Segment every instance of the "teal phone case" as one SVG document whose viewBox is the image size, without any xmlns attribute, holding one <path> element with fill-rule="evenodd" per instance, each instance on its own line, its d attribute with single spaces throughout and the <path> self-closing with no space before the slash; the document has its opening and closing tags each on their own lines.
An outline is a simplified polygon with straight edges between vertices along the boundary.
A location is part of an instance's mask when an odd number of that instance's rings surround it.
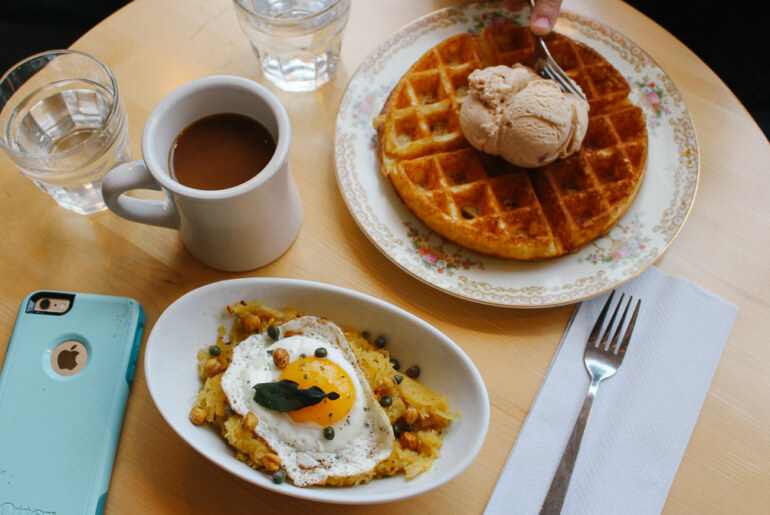
<svg viewBox="0 0 770 515">
<path fill-rule="evenodd" d="M 32 307 L 33 299 L 45 292 L 36 292 L 26 297 L 19 310 L 0 376 L 0 513 L 83 514 L 103 513 L 114 460 L 144 324 L 144 310 L 138 302 L 128 298 L 77 293 L 53 292 L 73 297 L 67 313 L 53 315 L 35 312 Z M 71 342 L 80 342 L 87 352 L 80 353 L 88 358 L 74 376 L 63 376 L 59 373 L 68 367 L 68 360 L 59 356 Z M 62 362 L 66 368 L 56 370 Z"/>
</svg>

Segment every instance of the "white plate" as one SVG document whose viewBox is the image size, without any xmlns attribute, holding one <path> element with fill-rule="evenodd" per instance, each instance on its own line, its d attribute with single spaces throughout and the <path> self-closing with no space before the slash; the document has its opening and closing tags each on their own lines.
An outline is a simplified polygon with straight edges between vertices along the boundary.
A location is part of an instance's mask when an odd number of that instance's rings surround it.
<svg viewBox="0 0 770 515">
<path fill-rule="evenodd" d="M 148 338 L 145 354 L 145 374 L 150 393 L 161 414 L 172 428 L 197 451 L 217 465 L 243 479 L 261 487 L 295 497 L 319 501 L 350 504 L 363 504 L 395 501 L 427 492 L 444 484 L 459 475 L 473 460 L 482 446 L 489 424 L 489 400 L 482 378 L 468 356 L 454 343 L 435 328 L 403 310 L 373 297 L 334 286 L 298 280 L 273 278 L 244 278 L 213 283 L 185 294 L 168 307 L 159 318 Z M 341 325 L 388 336 L 388 349 L 403 365 L 420 364 L 420 383 L 448 396 L 450 407 L 463 411 L 462 417 L 449 425 L 441 450 L 441 457 L 435 461 L 432 469 L 407 482 L 402 475 L 372 481 L 368 484 L 354 487 L 299 488 L 287 483 L 276 485 L 267 474 L 255 470 L 235 459 L 233 450 L 211 426 L 193 426 L 188 416 L 201 384 L 197 371 L 197 351 L 216 342 L 218 327 L 225 324 L 224 307 L 242 300 L 255 300 L 279 309 L 291 306 L 304 313 L 327 317 Z"/>
<path fill-rule="evenodd" d="M 421 55 L 441 41 L 458 33 L 476 31 L 487 25 L 501 23 L 528 23 L 528 13 L 516 14 L 501 8 L 499 3 L 474 3 L 441 10 L 415 21 L 396 33 L 369 55 L 350 81 L 339 108 L 335 137 L 335 161 L 337 181 L 347 207 L 360 227 L 378 249 L 404 270 L 428 284 L 453 295 L 478 302 L 507 307 L 540 307 L 571 303 L 602 293 L 634 277 L 655 261 L 671 243 L 683 225 L 694 200 L 699 171 L 697 143 L 691 118 L 677 89 L 665 73 L 643 50 L 611 28 L 579 15 L 562 11 L 555 30 L 596 49 L 629 80 L 632 88 L 631 100 L 645 112 L 649 139 L 648 165 L 643 185 L 633 205 L 607 236 L 599 238 L 576 253 L 551 260 L 530 263 L 492 258 L 456 246 L 431 231 L 404 206 L 385 177 L 379 171 L 372 120 L 379 112 L 390 92 L 404 73 Z"/>
</svg>

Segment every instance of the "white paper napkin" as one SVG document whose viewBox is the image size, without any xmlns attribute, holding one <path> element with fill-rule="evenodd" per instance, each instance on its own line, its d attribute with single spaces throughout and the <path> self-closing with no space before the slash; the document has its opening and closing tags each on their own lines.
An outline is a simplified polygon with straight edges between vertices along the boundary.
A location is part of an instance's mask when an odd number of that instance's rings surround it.
<svg viewBox="0 0 770 515">
<path fill-rule="evenodd" d="M 600 384 L 562 511 L 566 514 L 649 514 L 661 511 L 697 419 L 738 308 L 714 296 L 687 281 L 669 276 L 651 267 L 638 277 L 616 289 L 643 300 L 636 326 L 625 358 L 618 372 Z M 589 379 L 583 364 L 585 342 L 606 299 L 607 294 L 583 302 L 576 309 L 548 372 L 487 506 L 485 514 L 533 514 L 539 511 L 587 391 Z"/>
</svg>

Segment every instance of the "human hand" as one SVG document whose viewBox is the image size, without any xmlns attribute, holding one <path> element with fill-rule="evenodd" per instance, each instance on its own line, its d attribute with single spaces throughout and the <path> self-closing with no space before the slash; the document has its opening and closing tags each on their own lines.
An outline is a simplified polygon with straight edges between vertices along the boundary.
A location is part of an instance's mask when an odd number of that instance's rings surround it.
<svg viewBox="0 0 770 515">
<path fill-rule="evenodd" d="M 559 13 L 562 0 L 535 0 L 535 6 L 532 13 L 530 24 L 531 31 L 536 35 L 544 36 L 551 32 Z M 520 11 L 529 4 L 529 0 L 504 0 L 505 7 L 514 12 Z"/>
</svg>

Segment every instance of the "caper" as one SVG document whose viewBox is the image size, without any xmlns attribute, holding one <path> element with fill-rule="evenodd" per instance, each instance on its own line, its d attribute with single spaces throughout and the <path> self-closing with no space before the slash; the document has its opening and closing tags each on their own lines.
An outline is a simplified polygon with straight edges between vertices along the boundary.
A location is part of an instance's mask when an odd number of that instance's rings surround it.
<svg viewBox="0 0 770 515">
<path fill-rule="evenodd" d="M 399 374 L 393 376 L 394 380 L 395 380 L 396 384 L 401 384 L 401 383 L 403 380 L 403 376 Z"/>
<path fill-rule="evenodd" d="M 320 358 L 324 358 L 326 357 L 328 353 L 325 347 L 319 347 L 317 348 L 316 348 L 314 353 L 316 357 Z"/>
<path fill-rule="evenodd" d="M 363 331 L 362 333 L 362 337 L 367 340 L 370 338 L 371 334 L 369 331 Z"/>
<path fill-rule="evenodd" d="M 286 472 L 282 469 L 277 471 L 272 474 L 272 481 L 276 484 L 280 484 L 284 482 L 286 478 Z"/>
<path fill-rule="evenodd" d="M 376 338 L 374 343 L 377 348 L 384 348 L 387 342 L 387 338 L 383 335 L 381 335 Z"/>
<path fill-rule="evenodd" d="M 413 425 L 409 424 L 404 424 L 406 425 L 402 426 L 402 432 L 412 432 L 413 430 Z"/>
<path fill-rule="evenodd" d="M 398 424 L 393 424 L 392 428 L 395 437 L 398 438 L 401 436 L 402 430 L 401 426 Z"/>
<path fill-rule="evenodd" d="M 328 426 L 323 429 L 323 434 L 325 439 L 328 440 L 333 440 L 335 436 L 335 434 L 334 429 L 330 426 Z"/>
<path fill-rule="evenodd" d="M 208 349 L 208 353 L 213 356 L 219 356 L 221 353 L 221 349 L 216 345 L 210 345 Z"/>
<path fill-rule="evenodd" d="M 280 338 L 280 330 L 278 327 L 274 325 L 270 325 L 267 330 L 268 335 L 271 339 L 276 340 Z"/>
<path fill-rule="evenodd" d="M 394 358 L 392 358 L 391 357 L 390 362 L 394 370 L 399 370 L 400 368 L 400 364 L 398 360 Z"/>
<path fill-rule="evenodd" d="M 235 411 L 228 405 L 226 405 L 225 408 L 225 412 L 229 415 L 234 415 L 235 413 Z"/>
<path fill-rule="evenodd" d="M 406 375 L 411 378 L 414 379 L 418 377 L 420 373 L 420 369 L 417 365 L 413 365 L 406 370 Z"/>
<path fill-rule="evenodd" d="M 386 395 L 381 398 L 379 402 L 381 406 L 385 407 L 389 407 L 392 405 L 393 401 L 391 396 Z"/>
</svg>

